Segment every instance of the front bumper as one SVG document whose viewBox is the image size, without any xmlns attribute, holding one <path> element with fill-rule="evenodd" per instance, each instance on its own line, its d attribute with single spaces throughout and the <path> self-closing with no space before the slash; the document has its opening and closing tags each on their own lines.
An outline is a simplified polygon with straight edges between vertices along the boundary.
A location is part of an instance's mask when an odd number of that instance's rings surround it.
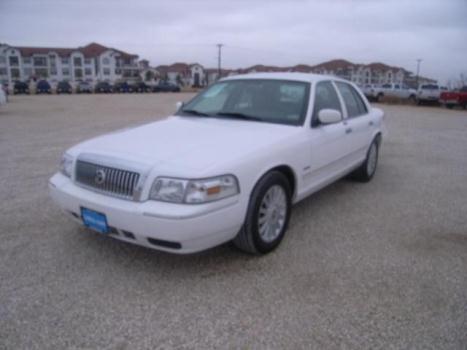
<svg viewBox="0 0 467 350">
<path fill-rule="evenodd" d="M 60 173 L 56 173 L 49 181 L 50 194 L 53 199 L 69 216 L 82 224 L 80 216 L 81 208 L 87 208 L 105 214 L 111 231 L 109 236 L 128 242 L 160 250 L 183 254 L 201 251 L 218 245 L 233 239 L 239 231 L 243 223 L 247 207 L 240 200 L 239 196 L 231 197 L 220 201 L 197 205 L 178 204 L 153 201 L 135 202 L 116 198 L 94 192 L 77 186 L 68 178 Z"/>
</svg>

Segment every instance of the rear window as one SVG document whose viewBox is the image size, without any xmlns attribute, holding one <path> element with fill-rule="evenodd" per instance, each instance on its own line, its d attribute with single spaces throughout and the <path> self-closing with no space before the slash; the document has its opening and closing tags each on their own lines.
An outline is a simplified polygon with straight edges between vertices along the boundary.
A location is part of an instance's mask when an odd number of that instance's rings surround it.
<svg viewBox="0 0 467 350">
<path fill-rule="evenodd" d="M 336 82 L 337 87 L 343 98 L 347 109 L 348 117 L 350 118 L 360 116 L 367 113 L 367 109 L 365 104 L 360 96 L 356 90 L 349 84 L 340 82 Z"/>
</svg>

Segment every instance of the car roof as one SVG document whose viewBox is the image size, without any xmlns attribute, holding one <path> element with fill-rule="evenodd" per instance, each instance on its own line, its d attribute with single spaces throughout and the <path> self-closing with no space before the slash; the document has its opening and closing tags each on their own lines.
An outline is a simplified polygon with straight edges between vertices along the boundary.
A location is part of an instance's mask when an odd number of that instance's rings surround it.
<svg viewBox="0 0 467 350">
<path fill-rule="evenodd" d="M 229 80 L 233 80 L 246 79 L 246 80 L 253 79 L 271 79 L 284 80 L 315 83 L 324 80 L 330 80 L 341 81 L 345 82 L 350 83 L 349 81 L 333 76 L 317 74 L 306 73 L 290 72 L 275 72 L 273 73 L 252 73 L 248 74 L 236 75 L 231 76 L 221 79 L 223 81 Z"/>
</svg>

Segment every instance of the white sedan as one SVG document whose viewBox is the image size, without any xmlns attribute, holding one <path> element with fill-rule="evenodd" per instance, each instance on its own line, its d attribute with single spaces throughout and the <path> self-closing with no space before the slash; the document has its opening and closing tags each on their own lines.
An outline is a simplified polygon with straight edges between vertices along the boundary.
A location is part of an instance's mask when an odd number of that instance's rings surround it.
<svg viewBox="0 0 467 350">
<path fill-rule="evenodd" d="M 321 188 L 349 174 L 360 181 L 369 181 L 374 175 L 384 131 L 382 111 L 371 106 L 355 84 L 333 77 L 295 73 L 265 73 L 230 77 L 217 82 L 180 107 L 176 113 L 164 120 L 98 137 L 74 146 L 65 152 L 58 172 L 49 181 L 50 195 L 70 217 L 96 231 L 127 242 L 176 253 L 193 253 L 230 241 L 244 251 L 262 254 L 269 252 L 278 246 L 286 232 L 292 206 Z"/>
</svg>

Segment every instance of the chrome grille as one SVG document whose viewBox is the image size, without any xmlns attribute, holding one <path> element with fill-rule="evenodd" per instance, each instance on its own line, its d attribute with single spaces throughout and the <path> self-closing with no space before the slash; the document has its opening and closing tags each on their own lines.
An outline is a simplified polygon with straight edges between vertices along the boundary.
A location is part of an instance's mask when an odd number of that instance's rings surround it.
<svg viewBox="0 0 467 350">
<path fill-rule="evenodd" d="M 75 179 L 77 183 L 94 190 L 114 196 L 126 199 L 134 199 L 134 191 L 137 185 L 140 176 L 139 173 L 91 163 L 81 160 L 77 160 L 76 167 L 76 174 Z"/>
</svg>

